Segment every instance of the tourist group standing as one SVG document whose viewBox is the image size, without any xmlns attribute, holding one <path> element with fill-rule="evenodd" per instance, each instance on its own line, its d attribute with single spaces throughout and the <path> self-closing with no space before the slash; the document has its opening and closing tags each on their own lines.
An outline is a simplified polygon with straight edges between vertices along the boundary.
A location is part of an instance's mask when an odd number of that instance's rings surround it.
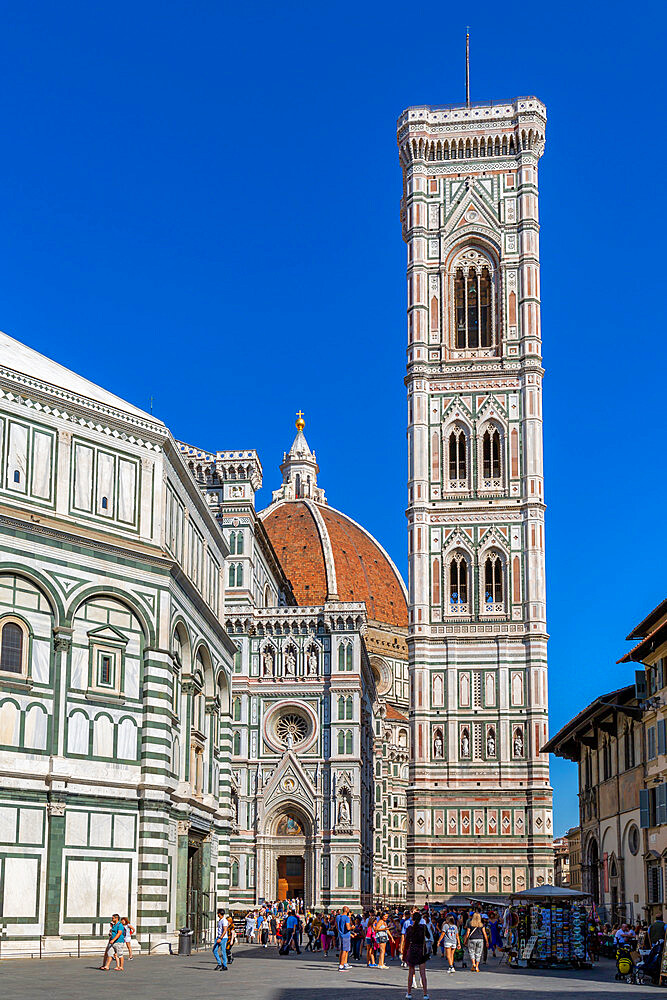
<svg viewBox="0 0 667 1000">
<path fill-rule="evenodd" d="M 338 958 L 337 972 L 344 973 L 351 969 L 351 962 L 364 962 L 368 968 L 387 969 L 389 961 L 398 961 L 408 972 L 407 999 L 411 1000 L 413 983 L 424 990 L 424 1000 L 428 1000 L 426 963 L 440 951 L 450 974 L 456 972 L 456 962 L 460 960 L 462 969 L 468 968 L 464 956 L 469 955 L 471 972 L 478 972 L 488 953 L 494 956 L 502 946 L 501 923 L 496 912 L 485 913 L 482 908 L 435 911 L 429 907 L 408 909 L 402 912 L 382 908 L 353 915 L 347 905 L 330 913 L 312 912 L 299 899 L 280 903 L 269 903 L 246 914 L 244 930 L 246 941 L 266 947 L 273 943 L 282 955 L 301 954 L 305 938 L 305 952 L 320 952 L 327 960 L 330 952 Z"/>
</svg>

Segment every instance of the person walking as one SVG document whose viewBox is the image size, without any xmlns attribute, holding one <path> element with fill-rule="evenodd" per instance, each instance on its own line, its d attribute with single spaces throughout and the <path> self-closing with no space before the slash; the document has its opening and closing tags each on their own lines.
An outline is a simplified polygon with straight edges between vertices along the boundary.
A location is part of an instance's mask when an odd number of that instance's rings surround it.
<svg viewBox="0 0 667 1000">
<path fill-rule="evenodd" d="M 496 955 L 496 949 L 502 949 L 502 940 L 500 924 L 498 914 L 494 911 L 490 912 L 488 926 L 488 931 L 490 934 L 490 947 L 492 955 L 495 959 Z"/>
<path fill-rule="evenodd" d="M 413 916 L 411 925 L 406 928 L 403 949 L 403 958 L 408 967 L 408 978 L 406 1000 L 412 1000 L 412 985 L 417 967 L 421 975 L 421 981 L 423 989 L 423 1000 L 429 1000 L 426 973 L 426 962 L 430 956 L 429 948 L 421 912 L 417 909 Z"/>
<path fill-rule="evenodd" d="M 323 914 L 321 921 L 321 929 L 320 934 L 321 948 L 324 953 L 325 960 L 328 958 L 329 944 L 330 940 L 329 931 L 329 918 L 327 914 Z"/>
<path fill-rule="evenodd" d="M 348 959 L 351 946 L 351 932 L 352 928 L 349 907 L 343 906 L 342 910 L 336 919 L 336 926 L 338 935 L 340 951 L 339 966 L 338 971 L 341 972 L 349 969 Z"/>
<path fill-rule="evenodd" d="M 118 914 L 113 914 L 111 919 L 112 923 L 110 937 L 105 959 L 103 965 L 99 967 L 101 971 L 109 971 L 113 955 L 117 964 L 113 971 L 124 971 L 124 927 Z"/>
<path fill-rule="evenodd" d="M 265 913 L 261 916 L 260 929 L 260 934 L 261 944 L 263 948 L 268 948 L 270 926 L 268 917 Z"/>
<path fill-rule="evenodd" d="M 466 931 L 463 943 L 464 947 L 467 946 L 471 961 L 471 972 L 479 972 L 479 964 L 482 957 L 483 949 L 486 942 L 488 947 L 488 935 L 479 912 L 472 913 L 472 915 L 466 927 Z"/>
<path fill-rule="evenodd" d="M 375 915 L 372 909 L 368 915 L 366 925 L 365 941 L 366 941 L 366 960 L 367 967 L 376 967 L 375 956 L 375 934 L 374 929 Z"/>
<path fill-rule="evenodd" d="M 362 925 L 362 919 L 360 915 L 357 915 L 354 919 L 351 936 L 352 948 L 352 956 L 355 961 L 360 961 L 361 957 L 361 951 L 363 943 L 365 930 Z"/>
<path fill-rule="evenodd" d="M 233 955 L 233 948 L 237 941 L 237 936 L 235 926 L 232 918 L 230 916 L 228 923 L 228 933 L 226 947 L 227 964 L 228 966 L 232 964 L 234 960 Z"/>
<path fill-rule="evenodd" d="M 225 909 L 217 909 L 217 921 L 216 936 L 213 948 L 213 953 L 216 960 L 216 971 L 227 971 L 227 951 L 228 921 L 225 915 Z"/>
<path fill-rule="evenodd" d="M 392 938 L 388 923 L 388 912 L 383 912 L 378 917 L 374 925 L 375 938 L 378 946 L 378 954 L 377 956 L 378 968 L 387 969 L 388 967 L 385 963 L 385 954 L 387 945 Z"/>
<path fill-rule="evenodd" d="M 402 963 L 401 967 L 406 969 L 407 965 L 404 958 L 403 959 L 405 944 L 405 938 L 407 930 L 412 924 L 412 917 L 410 911 L 406 909 L 403 915 L 403 919 L 401 923 L 401 928 L 400 951 Z"/>
<path fill-rule="evenodd" d="M 457 925 L 453 914 L 448 914 L 443 922 L 440 936 L 437 944 L 442 946 L 448 965 L 448 973 L 455 973 L 454 959 L 455 951 L 461 948 L 460 938 Z"/>
<path fill-rule="evenodd" d="M 285 953 L 288 954 L 293 945 L 297 954 L 301 954 L 298 931 L 299 927 L 299 919 L 295 911 L 291 910 L 285 923 L 286 927 L 286 949 Z"/>
<path fill-rule="evenodd" d="M 130 923 L 128 917 L 123 917 L 121 922 L 124 924 L 124 942 L 128 951 L 128 958 L 131 962 L 133 959 L 131 943 L 133 934 L 135 933 L 135 930 Z"/>
</svg>

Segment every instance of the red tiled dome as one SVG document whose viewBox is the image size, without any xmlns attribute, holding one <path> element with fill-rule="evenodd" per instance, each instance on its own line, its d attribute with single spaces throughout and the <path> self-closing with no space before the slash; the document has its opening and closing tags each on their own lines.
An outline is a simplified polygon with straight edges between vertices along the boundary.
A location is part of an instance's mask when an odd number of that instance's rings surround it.
<svg viewBox="0 0 667 1000">
<path fill-rule="evenodd" d="M 402 582 L 390 559 L 379 544 L 359 526 L 345 515 L 325 505 L 310 501 L 296 500 L 274 504 L 260 515 L 281 564 L 292 585 L 295 597 L 300 606 L 322 605 L 335 592 L 339 600 L 346 602 L 365 602 L 369 620 L 390 625 L 407 627 L 407 604 Z M 335 574 L 327 570 L 327 560 L 332 554 Z"/>
</svg>

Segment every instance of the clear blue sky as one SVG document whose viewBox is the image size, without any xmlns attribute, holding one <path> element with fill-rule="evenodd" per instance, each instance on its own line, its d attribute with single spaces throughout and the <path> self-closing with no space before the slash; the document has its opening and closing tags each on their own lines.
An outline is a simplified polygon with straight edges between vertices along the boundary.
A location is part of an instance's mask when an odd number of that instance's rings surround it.
<svg viewBox="0 0 667 1000">
<path fill-rule="evenodd" d="M 454 103 L 464 98 L 464 23 L 451 5 L 379 3 L 296 4 L 187 2 L 46 3 L 0 3 L 0 234 L 0 328 L 147 409 L 151 404 L 179 438 L 211 449 L 256 447 L 264 463 L 264 502 L 279 482 L 278 463 L 292 439 L 295 410 L 303 408 L 329 500 L 368 527 L 405 569 L 405 254 L 399 224 L 401 180 L 395 145 L 395 118 L 410 103 Z M 549 604 L 552 732 L 600 692 L 628 683 L 632 672 L 615 664 L 630 628 L 667 593 L 665 511 L 665 249 L 664 5 L 649 3 L 634 10 L 613 2 L 471 6 L 473 100 L 537 94 L 548 106 L 547 150 L 540 164 Z M 574 766 L 554 761 L 557 833 L 578 820 Z"/>
</svg>

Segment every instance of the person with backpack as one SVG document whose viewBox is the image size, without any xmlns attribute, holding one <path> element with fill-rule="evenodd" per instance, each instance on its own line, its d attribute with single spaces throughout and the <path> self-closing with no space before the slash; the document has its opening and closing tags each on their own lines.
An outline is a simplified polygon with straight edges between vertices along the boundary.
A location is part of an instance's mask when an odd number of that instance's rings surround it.
<svg viewBox="0 0 667 1000">
<path fill-rule="evenodd" d="M 403 959 L 408 967 L 408 978 L 406 1000 L 412 1000 L 412 986 L 415 970 L 419 968 L 423 990 L 423 1000 L 429 1000 L 426 973 L 426 963 L 430 957 L 430 944 L 426 932 L 426 928 L 422 920 L 422 913 L 417 909 L 413 915 L 411 925 L 406 928 L 403 949 Z"/>
</svg>

